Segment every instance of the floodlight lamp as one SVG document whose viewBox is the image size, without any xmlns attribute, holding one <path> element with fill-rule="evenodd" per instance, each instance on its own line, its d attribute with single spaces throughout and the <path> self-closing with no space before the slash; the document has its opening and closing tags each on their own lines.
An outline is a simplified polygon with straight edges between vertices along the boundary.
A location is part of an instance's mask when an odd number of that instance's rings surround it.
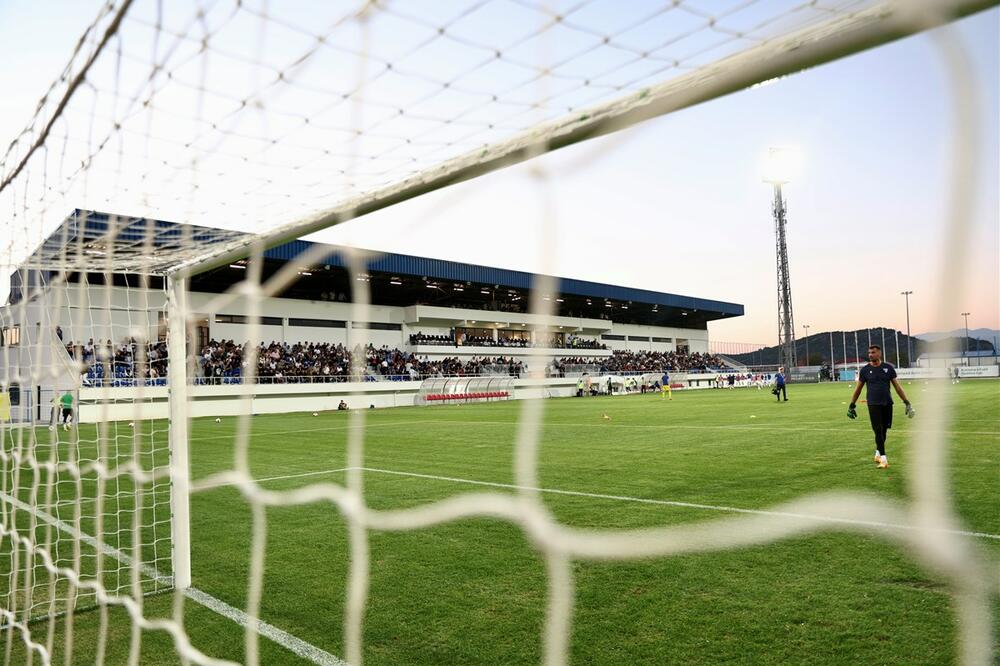
<svg viewBox="0 0 1000 666">
<path fill-rule="evenodd" d="M 800 167 L 800 154 L 795 148 L 785 147 L 783 148 L 770 148 L 764 164 L 762 181 L 769 183 L 779 185 L 790 182 L 792 178 L 798 174 Z"/>
</svg>

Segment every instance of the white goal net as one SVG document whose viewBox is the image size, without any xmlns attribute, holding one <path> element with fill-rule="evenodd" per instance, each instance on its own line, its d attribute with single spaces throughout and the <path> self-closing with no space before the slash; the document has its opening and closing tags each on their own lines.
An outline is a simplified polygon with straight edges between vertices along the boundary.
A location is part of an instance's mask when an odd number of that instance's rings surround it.
<svg viewBox="0 0 1000 666">
<path fill-rule="evenodd" d="M 14 271 L 11 303 L 1 311 L 0 386 L 19 395 L 18 417 L 0 422 L 0 611 L 8 658 L 71 663 L 80 646 L 73 632 L 87 612 L 98 618 L 96 637 L 85 653 L 105 661 L 108 613 L 123 609 L 132 628 L 126 658 L 137 664 L 145 630 L 166 630 L 182 663 L 216 663 L 233 655 L 203 653 L 193 643 L 183 601 L 201 594 L 191 586 L 189 497 L 216 484 L 232 484 L 253 516 L 252 561 L 241 609 L 204 602 L 247 626 L 241 660 L 261 661 L 260 636 L 274 637 L 260 616 L 268 508 L 325 501 L 336 506 L 349 524 L 350 574 L 344 584 L 343 660 L 360 665 L 365 653 L 362 630 L 368 598 L 370 532 L 413 530 L 475 516 L 499 518 L 520 527 L 546 563 L 548 593 L 541 642 L 547 663 L 566 663 L 572 626 L 575 560 L 633 560 L 744 547 L 820 530 L 854 530 L 904 544 L 918 562 L 946 579 L 955 602 L 961 662 L 982 665 L 992 660 L 989 597 L 997 581 L 959 529 L 943 470 L 947 396 L 928 401 L 925 434 L 918 436 L 910 504 L 851 494 L 807 496 L 765 514 L 630 531 L 575 529 L 559 523 L 535 493 L 543 401 L 521 401 L 515 459 L 516 493 L 474 492 L 406 509 L 375 510 L 363 500 L 364 410 L 352 412 L 345 484 L 315 483 L 289 492 L 266 491 L 249 472 L 253 393 L 247 391 L 233 431 L 234 457 L 192 488 L 188 457 L 188 420 L 199 413 L 189 388 L 203 372 L 197 316 L 189 302 L 188 279 L 231 262 L 244 278 L 197 311 L 242 313 L 248 324 L 241 379 L 252 382 L 269 339 L 259 307 L 321 261 L 323 248 L 301 255 L 274 274 L 264 272 L 262 254 L 267 248 L 518 162 L 957 19 L 996 3 L 979 1 L 775 0 L 641 2 L 490 0 L 455 2 L 316 2 L 113 0 L 82 33 L 71 58 L 0 158 L 0 262 Z M 956 176 L 945 281 L 962 285 L 961 244 L 968 230 L 964 175 L 974 162 L 975 138 L 967 136 L 970 91 L 958 45 L 942 42 L 942 57 L 954 82 Z M 356 321 L 368 321 L 367 254 L 348 254 Z M 370 330 L 350 329 L 343 375 L 359 377 Z M 490 380 L 485 388 L 469 384 L 460 392 L 472 401 L 512 397 L 508 380 Z M 172 618 L 145 615 L 148 595 L 165 591 L 177 598 Z M 549 283 L 540 277 L 534 286 L 530 312 L 550 318 Z M 338 663 L 306 647 L 289 649 L 317 663 Z M 883 521 L 906 527 L 892 530 L 869 519 L 876 506 Z M 428 383 L 424 398 L 451 393 Z"/>
</svg>

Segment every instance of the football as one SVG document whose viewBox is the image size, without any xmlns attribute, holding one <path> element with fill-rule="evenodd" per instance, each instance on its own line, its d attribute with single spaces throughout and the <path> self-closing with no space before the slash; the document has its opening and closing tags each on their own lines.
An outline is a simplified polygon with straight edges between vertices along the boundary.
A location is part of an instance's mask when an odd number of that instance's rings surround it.
<svg viewBox="0 0 1000 666">
<path fill-rule="evenodd" d="M 313 412 L 313 414 L 311 414 L 315 417 L 319 415 L 318 414 L 317 412 Z"/>
<path fill-rule="evenodd" d="M 217 423 L 221 423 L 221 418 L 216 418 L 215 421 Z"/>
</svg>

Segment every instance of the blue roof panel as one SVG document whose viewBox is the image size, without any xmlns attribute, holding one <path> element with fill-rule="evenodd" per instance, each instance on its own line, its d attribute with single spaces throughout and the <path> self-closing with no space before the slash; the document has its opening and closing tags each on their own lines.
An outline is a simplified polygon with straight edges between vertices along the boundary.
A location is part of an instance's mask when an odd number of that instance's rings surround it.
<svg viewBox="0 0 1000 666">
<path fill-rule="evenodd" d="M 368 265 L 369 271 L 399 275 L 418 276 L 458 282 L 472 282 L 526 290 L 532 288 L 533 274 L 521 271 L 444 260 L 391 253 L 384 253 Z M 559 292 L 580 296 L 654 304 L 670 307 L 719 313 L 728 316 L 743 316 L 744 306 L 739 304 L 628 287 L 600 283 L 570 278 L 557 278 Z M 295 240 L 264 251 L 265 258 L 277 260 L 292 261 L 315 245 L 311 241 Z M 330 245 L 331 253 L 323 259 L 322 263 L 338 267 L 346 267 L 346 260 L 336 246 Z"/>
</svg>

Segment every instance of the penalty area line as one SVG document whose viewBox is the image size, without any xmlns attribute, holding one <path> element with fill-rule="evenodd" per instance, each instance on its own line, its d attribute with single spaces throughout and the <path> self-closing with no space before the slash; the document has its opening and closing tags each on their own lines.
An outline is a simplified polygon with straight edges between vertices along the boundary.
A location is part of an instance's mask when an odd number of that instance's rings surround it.
<svg viewBox="0 0 1000 666">
<path fill-rule="evenodd" d="M 368 467 L 355 468 L 347 467 L 305 473 L 254 479 L 258 482 L 279 480 L 331 474 L 357 469 L 368 472 L 505 489 L 514 490 L 528 490 L 541 493 L 666 506 L 723 512 L 803 518 L 826 522 L 864 525 L 882 528 L 908 530 L 920 529 L 914 526 L 883 522 L 855 520 L 818 515 L 805 514 L 686 502 L 682 501 L 645 498 L 548 488 L 536 488 L 502 483 Z M 933 530 L 940 532 L 976 538 L 1000 540 L 1000 534 L 995 534 L 957 530 Z M 226 486 L 235 484 L 228 482 L 202 486 L 197 490 Z"/>
<path fill-rule="evenodd" d="M 320 666 L 348 666 L 347 662 L 305 641 L 258 618 L 254 619 L 243 611 L 201 590 L 192 587 L 182 591 L 186 597 L 245 628 L 249 626 L 258 634 L 270 640 L 300 657 Z M 129 567 L 134 565 L 133 558 L 120 550 L 98 540 L 93 536 L 83 533 L 64 521 L 3 492 L 0 492 L 0 501 L 27 512 L 62 532 Z M 139 568 L 144 575 L 172 588 L 173 577 L 161 573 L 148 564 L 140 563 Z"/>
<path fill-rule="evenodd" d="M 259 478 L 248 478 L 247 480 L 257 484 L 272 481 L 315 476 L 324 475 L 347 471 L 352 468 L 347 467 L 341 468 L 315 471 L 275 476 Z M 212 483 L 201 483 L 197 481 L 192 481 L 192 487 L 195 492 L 217 488 L 238 485 L 238 482 L 232 481 L 224 481 Z"/>
<path fill-rule="evenodd" d="M 303 640 L 260 619 L 253 619 L 243 611 L 228 604 L 196 588 L 190 588 L 184 591 L 185 596 L 194 601 L 243 627 L 252 626 L 255 632 L 292 652 L 298 656 L 322 666 L 348 666 L 347 662 Z"/>
<path fill-rule="evenodd" d="M 525 490 L 542 493 L 598 499 L 678 507 L 721 512 L 801 518 L 826 522 L 861 525 L 892 529 L 909 530 L 921 529 L 915 526 L 875 521 L 866 521 L 807 514 L 694 503 L 680 501 L 643 498 L 557 489 L 527 487 L 518 485 L 391 470 L 376 468 L 362 467 L 362 471 L 417 478 L 515 490 Z M 977 538 L 1000 540 L 1000 535 L 996 534 L 956 530 L 938 529 L 933 531 Z"/>
</svg>

